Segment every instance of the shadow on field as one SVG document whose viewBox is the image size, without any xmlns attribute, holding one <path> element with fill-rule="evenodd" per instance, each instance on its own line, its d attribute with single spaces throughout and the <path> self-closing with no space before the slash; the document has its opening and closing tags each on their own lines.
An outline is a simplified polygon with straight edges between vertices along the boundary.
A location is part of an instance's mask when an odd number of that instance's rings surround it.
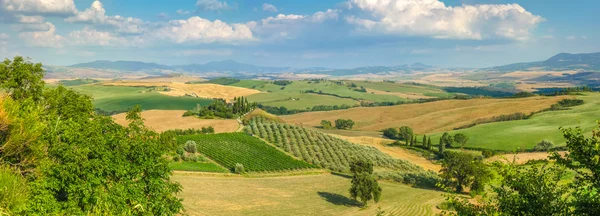
<svg viewBox="0 0 600 216">
<path fill-rule="evenodd" d="M 333 204 L 338 205 L 342 205 L 352 207 L 361 207 L 362 203 L 339 194 L 332 193 L 326 192 L 318 192 L 318 195 L 325 199 L 327 201 Z"/>
</svg>

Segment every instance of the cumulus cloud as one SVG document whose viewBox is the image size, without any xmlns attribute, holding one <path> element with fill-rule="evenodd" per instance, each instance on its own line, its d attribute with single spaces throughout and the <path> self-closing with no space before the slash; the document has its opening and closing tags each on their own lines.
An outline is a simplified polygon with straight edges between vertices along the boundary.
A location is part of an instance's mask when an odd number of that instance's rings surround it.
<svg viewBox="0 0 600 216">
<path fill-rule="evenodd" d="M 202 43 L 225 42 L 235 43 L 237 42 L 253 40 L 253 35 L 251 30 L 244 24 L 228 24 L 219 20 L 212 21 L 195 16 L 185 20 L 173 20 L 153 31 L 151 35 L 160 39 L 168 39 L 176 43 Z"/>
<path fill-rule="evenodd" d="M 0 0 L 0 11 L 4 13 L 13 13 L 29 15 L 47 15 L 66 16 L 74 14 L 78 11 L 77 10 L 73 1 L 74 0 Z"/>
<path fill-rule="evenodd" d="M 93 29 L 89 27 L 85 27 L 84 29 L 71 32 L 68 36 L 70 42 L 75 45 L 91 45 L 108 46 L 127 45 L 127 40 L 116 35 L 110 32 L 100 31 Z"/>
<path fill-rule="evenodd" d="M 266 3 L 265 2 L 262 6 L 263 11 L 276 12 L 278 12 L 277 6 L 276 8 L 274 5 Z"/>
<path fill-rule="evenodd" d="M 294 38 L 296 35 L 301 33 L 308 28 L 319 25 L 319 24 L 329 20 L 337 20 L 339 11 L 330 9 L 323 12 L 321 11 L 317 12 L 312 15 L 282 14 L 272 17 L 268 17 L 259 21 L 252 21 L 247 23 L 247 26 L 251 29 L 253 33 L 272 39 L 280 38 Z"/>
<path fill-rule="evenodd" d="M 15 31 L 23 32 L 30 31 L 47 31 L 52 28 L 53 24 L 49 23 L 50 22 L 46 22 L 44 23 L 35 23 L 25 24 L 13 25 L 12 29 Z"/>
<path fill-rule="evenodd" d="M 215 0 L 199 0 L 196 3 L 196 7 L 197 5 L 200 10 L 209 11 L 218 11 L 231 9 L 227 2 L 223 1 Z"/>
<path fill-rule="evenodd" d="M 145 22 L 141 19 L 129 17 L 123 17 L 118 15 L 114 16 L 107 16 L 103 4 L 97 0 L 92 3 L 91 7 L 82 12 L 78 12 L 76 15 L 65 19 L 66 22 L 76 23 L 80 23 L 97 24 L 110 26 L 114 28 L 119 32 L 123 33 L 127 33 L 138 34 L 144 32 L 144 26 Z"/>
<path fill-rule="evenodd" d="M 56 34 L 56 28 L 52 23 L 48 22 L 45 24 L 49 25 L 49 29 L 46 31 L 39 31 L 23 32 L 19 34 L 19 37 L 24 40 L 26 44 L 30 46 L 37 47 L 47 47 L 58 48 L 63 47 L 65 40 L 63 36 Z"/>
<path fill-rule="evenodd" d="M 454 7 L 447 6 L 439 0 L 350 0 L 347 4 L 349 10 L 356 10 L 368 16 L 350 15 L 346 17 L 347 23 L 355 26 L 355 30 L 364 33 L 380 33 L 388 35 L 415 36 L 424 36 L 436 38 L 469 39 L 478 40 L 499 38 L 517 40 L 527 40 L 530 36 L 530 31 L 543 21 L 542 17 L 532 14 L 517 4 L 493 4 L 465 5 Z"/>
<path fill-rule="evenodd" d="M 186 15 L 190 14 L 190 12 L 186 10 L 179 9 L 175 12 L 180 15 Z"/>
</svg>

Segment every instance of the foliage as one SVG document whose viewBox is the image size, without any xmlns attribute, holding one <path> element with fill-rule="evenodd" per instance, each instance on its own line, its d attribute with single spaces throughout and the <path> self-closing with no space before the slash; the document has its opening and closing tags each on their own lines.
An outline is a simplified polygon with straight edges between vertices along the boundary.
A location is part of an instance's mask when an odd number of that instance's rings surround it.
<svg viewBox="0 0 600 216">
<path fill-rule="evenodd" d="M 453 136 L 446 132 L 442 135 L 441 140 L 441 142 L 439 142 L 445 146 L 445 147 L 450 148 L 451 148 L 453 143 L 454 143 L 454 139 Z"/>
<path fill-rule="evenodd" d="M 313 168 L 314 166 L 293 158 L 265 143 L 261 140 L 243 133 L 219 133 L 221 134 L 191 135 L 179 136 L 176 138 L 178 143 L 182 145 L 190 139 L 197 143 L 198 152 L 199 152 L 234 172 L 236 163 L 244 164 L 245 171 L 268 171 L 289 170 Z"/>
<path fill-rule="evenodd" d="M 469 137 L 461 133 L 458 133 L 454 135 L 454 141 L 459 144 L 460 144 L 461 148 L 462 147 L 467 144 L 467 143 L 469 139 Z"/>
<path fill-rule="evenodd" d="M 367 202 L 372 199 L 376 202 L 379 202 L 382 190 L 377 181 L 373 176 L 373 164 L 369 162 L 365 161 L 358 160 L 354 161 L 350 164 L 350 170 L 353 175 L 351 183 L 351 187 L 349 190 L 351 197 L 355 199 L 359 199 L 366 207 Z"/>
<path fill-rule="evenodd" d="M 180 129 L 173 129 L 162 132 L 162 134 L 184 135 L 206 134 L 212 134 L 216 132 L 212 126 L 207 126 L 209 127 L 203 127 L 200 129 L 192 129 L 192 128 L 184 130 Z"/>
<path fill-rule="evenodd" d="M 237 174 L 241 174 L 245 173 L 245 170 L 243 164 L 239 163 L 236 163 L 234 168 L 234 172 Z"/>
<path fill-rule="evenodd" d="M 331 121 L 326 120 L 322 120 L 321 123 L 320 122 L 322 128 L 325 129 L 332 129 L 333 127 Z"/>
<path fill-rule="evenodd" d="M 485 184 L 487 184 L 491 178 L 491 173 L 488 171 L 486 166 L 481 159 L 476 158 L 473 154 L 461 152 L 447 151 L 444 154 L 444 158 L 442 161 L 442 168 L 440 171 L 440 176 L 444 179 L 444 183 L 447 187 L 451 187 L 455 188 L 456 192 L 462 192 L 465 187 L 471 187 L 471 190 L 482 191 Z"/>
<path fill-rule="evenodd" d="M 284 86 L 291 84 L 292 84 L 292 81 L 286 80 L 275 80 L 277 81 L 273 81 L 273 84 L 277 85 Z"/>
<path fill-rule="evenodd" d="M 0 107 L 4 116 L 0 115 L 0 130 L 3 136 L 0 140 L 0 162 L 10 165 L 17 175 L 24 175 L 29 193 L 25 215 L 83 215 L 88 214 L 111 215 L 170 215 L 180 213 L 183 207 L 180 200 L 175 194 L 182 189 L 178 184 L 170 182 L 170 170 L 163 156 L 170 144 L 169 140 L 146 128 L 140 116 L 140 107 L 132 109 L 127 116 L 130 123 L 127 128 L 114 123 L 112 118 L 94 114 L 92 102 L 89 97 L 74 92 L 61 86 L 53 89 L 43 89 L 41 65 L 23 61 L 21 57 L 16 57 L 8 70 L 6 65 L 1 65 L 0 81 L 2 88 L 14 99 L 4 98 Z"/>
<path fill-rule="evenodd" d="M 221 78 L 217 78 L 209 80 L 207 83 L 217 84 L 222 85 L 230 85 L 239 82 L 240 80 L 235 78 L 225 77 L 219 77 Z"/>
<path fill-rule="evenodd" d="M 100 82 L 99 80 L 91 79 L 87 78 L 85 79 L 65 80 L 62 80 L 58 82 L 60 84 L 66 86 L 75 86 L 89 84 Z"/>
<path fill-rule="evenodd" d="M 193 140 L 188 140 L 184 145 L 184 150 L 189 153 L 196 153 L 197 151 L 197 147 L 196 142 L 192 141 Z"/>
<path fill-rule="evenodd" d="M 537 146 L 535 146 L 533 149 L 535 151 L 547 151 L 551 149 L 555 146 L 554 143 L 548 140 L 544 140 L 535 145 Z"/>
<path fill-rule="evenodd" d="M 28 199 L 29 194 L 28 187 L 26 180 L 18 173 L 17 173 L 12 169 L 7 166 L 0 165 L 0 214 L 6 213 L 15 215 L 24 213 Z"/>
<path fill-rule="evenodd" d="M 495 89 L 487 87 L 445 87 L 444 90 L 448 92 L 455 93 L 461 93 L 469 95 L 478 96 L 500 97 L 508 97 L 513 96 L 513 93 L 504 91 L 499 91 Z"/>
<path fill-rule="evenodd" d="M 407 141 L 405 142 L 407 143 L 412 140 L 413 136 L 414 136 L 413 129 L 408 126 L 403 126 L 399 128 L 398 137 L 399 139 Z"/>
<path fill-rule="evenodd" d="M 387 128 L 382 131 L 384 136 L 391 139 L 398 139 L 399 135 L 399 133 L 397 129 L 395 128 Z"/>
<path fill-rule="evenodd" d="M 355 123 L 350 119 L 338 119 L 336 120 L 335 121 L 335 126 L 338 130 L 339 129 L 351 130 Z"/>
<path fill-rule="evenodd" d="M 176 161 L 169 164 L 169 167 L 174 170 L 188 171 L 207 172 L 226 173 L 230 171 L 214 163 L 210 162 L 178 162 Z"/>
<path fill-rule="evenodd" d="M 241 97 L 235 97 L 233 103 L 228 103 L 222 99 L 218 99 L 209 105 L 204 107 L 197 105 L 195 109 L 187 111 L 183 116 L 191 116 L 196 115 L 203 118 L 211 118 L 218 117 L 222 118 L 231 119 L 249 112 L 256 108 L 256 103 L 248 103 L 247 98 Z"/>
</svg>

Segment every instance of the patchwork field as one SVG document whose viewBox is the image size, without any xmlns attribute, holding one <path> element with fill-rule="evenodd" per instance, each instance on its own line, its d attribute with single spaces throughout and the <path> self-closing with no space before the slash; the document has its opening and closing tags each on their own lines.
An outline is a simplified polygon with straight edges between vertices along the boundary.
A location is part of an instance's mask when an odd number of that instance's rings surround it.
<svg viewBox="0 0 600 216">
<path fill-rule="evenodd" d="M 600 93 L 587 93 L 583 96 L 576 97 L 585 101 L 583 105 L 572 107 L 568 110 L 545 112 L 534 115 L 532 118 L 525 120 L 498 122 L 479 125 L 466 129 L 454 131 L 452 133 L 462 133 L 470 137 L 467 147 L 482 148 L 512 151 L 518 148 L 525 149 L 530 149 L 542 140 L 547 139 L 553 142 L 557 145 L 564 145 L 565 141 L 559 127 L 572 127 L 581 126 L 583 131 L 590 135 L 592 130 L 598 126 L 596 121 L 600 119 Z M 433 141 L 439 139 L 439 133 L 432 136 Z"/>
<path fill-rule="evenodd" d="M 383 129 L 393 127 L 398 128 L 402 126 L 411 126 L 416 134 L 424 134 L 447 131 L 450 131 L 458 127 L 469 124 L 478 119 L 485 118 L 489 118 L 505 114 L 511 114 L 519 112 L 529 113 L 548 108 L 553 104 L 565 98 L 570 98 L 570 96 L 560 96 L 558 97 L 536 97 L 509 99 L 482 99 L 460 100 L 448 100 L 417 104 L 410 104 L 393 106 L 377 107 L 364 107 L 332 111 L 303 113 L 292 115 L 282 116 L 287 122 L 309 126 L 319 126 L 322 120 L 328 120 L 333 122 L 337 119 L 351 119 L 356 123 L 353 129 L 360 131 L 379 131 Z M 335 133 L 335 129 L 331 132 Z"/>
<path fill-rule="evenodd" d="M 233 100 L 234 97 L 247 96 L 255 94 L 260 93 L 260 91 L 251 89 L 232 86 L 227 86 L 215 84 L 186 84 L 182 82 L 149 82 L 127 81 L 123 81 L 119 82 L 106 82 L 102 85 L 111 86 L 134 86 L 136 87 L 141 86 L 145 87 L 164 86 L 171 88 L 171 91 L 158 91 L 159 93 L 171 96 L 176 96 L 195 95 L 201 98 L 220 98 L 228 100 Z"/>
<path fill-rule="evenodd" d="M 380 181 L 380 185 L 383 189 L 381 200 L 378 204 L 371 203 L 365 210 L 358 207 L 356 202 L 349 198 L 350 179 L 328 174 L 279 177 L 259 178 L 224 177 L 209 177 L 190 174 L 186 175 L 177 173 L 172 179 L 182 184 L 183 188 L 181 195 L 187 214 L 192 215 L 376 215 L 378 206 L 385 212 L 385 215 L 433 215 L 437 212 L 436 206 L 444 200 L 441 192 L 437 191 L 415 188 L 405 185 Z"/>
<path fill-rule="evenodd" d="M 232 119 L 201 119 L 193 116 L 183 117 L 184 110 L 150 110 L 142 112 L 142 117 L 144 120 L 145 125 L 153 129 L 158 132 L 161 132 L 172 129 L 199 129 L 211 126 L 214 128 L 216 133 L 231 132 L 237 131 L 240 126 L 236 120 Z M 116 123 L 127 126 L 128 122 L 125 118 L 127 113 L 122 113 L 113 116 Z"/>
<path fill-rule="evenodd" d="M 176 97 L 164 95 L 156 92 L 155 91 L 149 92 L 148 88 L 142 87 L 116 86 L 106 86 L 99 84 L 95 84 L 91 85 L 83 85 L 70 87 L 78 92 L 89 95 L 93 98 L 95 107 L 106 111 L 121 110 L 127 110 L 136 105 L 140 105 L 143 110 L 152 110 L 156 109 L 161 110 L 189 110 L 196 106 L 196 104 L 205 105 L 211 104 L 212 100 L 203 98 L 183 97 Z"/>
</svg>

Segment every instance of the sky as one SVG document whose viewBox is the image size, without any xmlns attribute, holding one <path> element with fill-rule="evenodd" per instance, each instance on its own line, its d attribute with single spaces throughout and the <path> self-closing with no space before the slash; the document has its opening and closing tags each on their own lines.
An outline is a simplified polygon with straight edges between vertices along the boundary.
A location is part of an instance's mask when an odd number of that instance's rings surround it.
<svg viewBox="0 0 600 216">
<path fill-rule="evenodd" d="M 577 53 L 600 52 L 600 1 L 592 0 L 565 1 L 561 0 L 528 0 L 524 1 L 488 0 L 186 0 L 0 0 L 0 58 L 11 58 L 16 55 L 29 57 L 32 61 L 50 65 L 67 65 L 98 60 L 121 60 L 151 62 L 169 65 L 196 64 L 229 59 L 244 63 L 267 66 L 350 68 L 364 66 L 387 66 L 420 63 L 445 67 L 487 67 L 512 63 L 544 60 L 560 52 Z"/>
</svg>

